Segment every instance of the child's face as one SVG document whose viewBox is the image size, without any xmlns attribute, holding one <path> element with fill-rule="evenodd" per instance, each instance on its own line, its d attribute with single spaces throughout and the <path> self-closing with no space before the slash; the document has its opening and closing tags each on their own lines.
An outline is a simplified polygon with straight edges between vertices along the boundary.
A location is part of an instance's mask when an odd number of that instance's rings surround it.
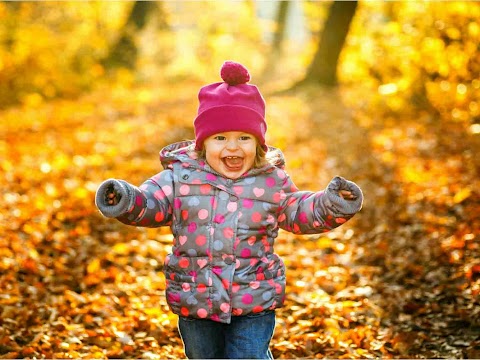
<svg viewBox="0 0 480 360">
<path fill-rule="evenodd" d="M 206 153 L 206 159 L 209 165 L 216 171 L 226 177 L 232 179 L 236 179 L 252 168 L 255 160 L 257 141 L 255 137 L 249 133 L 233 131 L 214 134 L 204 141 L 204 145 Z"/>
</svg>

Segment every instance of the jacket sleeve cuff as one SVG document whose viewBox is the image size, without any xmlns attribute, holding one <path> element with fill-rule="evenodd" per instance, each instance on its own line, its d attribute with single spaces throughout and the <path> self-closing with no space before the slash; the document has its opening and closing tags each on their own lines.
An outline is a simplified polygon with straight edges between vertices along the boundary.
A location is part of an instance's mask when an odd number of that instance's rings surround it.
<svg viewBox="0 0 480 360">
<path fill-rule="evenodd" d="M 349 215 L 353 215 L 358 212 L 362 208 L 363 200 L 363 194 L 359 186 L 354 183 L 343 178 L 337 175 L 329 184 L 326 190 L 326 194 L 327 198 L 330 202 L 334 211 L 339 214 Z M 347 190 L 351 192 L 355 198 L 351 200 L 347 200 L 341 197 L 338 193 L 341 190 Z"/>
<path fill-rule="evenodd" d="M 126 213 L 133 205 L 134 198 L 132 190 L 130 189 L 130 185 L 124 181 L 120 180 L 112 179 L 108 179 L 100 184 L 99 188 L 97 190 L 95 200 L 96 205 L 100 212 L 106 217 L 111 218 L 115 218 L 120 216 Z M 109 205 L 106 201 L 106 193 L 108 189 L 112 187 L 120 196 L 118 203 L 115 205 Z"/>
</svg>

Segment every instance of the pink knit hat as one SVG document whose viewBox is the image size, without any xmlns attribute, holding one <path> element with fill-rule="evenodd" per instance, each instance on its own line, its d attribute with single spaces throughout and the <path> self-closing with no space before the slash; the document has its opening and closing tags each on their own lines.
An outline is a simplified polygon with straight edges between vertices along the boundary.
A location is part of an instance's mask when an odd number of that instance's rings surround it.
<svg viewBox="0 0 480 360">
<path fill-rule="evenodd" d="M 266 151 L 269 149 L 265 143 L 265 134 L 267 129 L 267 125 L 265 121 L 265 101 L 256 86 L 247 84 L 250 79 L 249 71 L 241 64 L 231 61 L 226 61 L 222 66 L 220 74 L 224 82 L 220 82 L 207 85 L 201 88 L 198 95 L 199 103 L 198 114 L 194 121 L 196 141 L 195 149 L 201 150 L 205 139 L 217 133 L 231 131 L 240 131 L 249 133 L 255 136 L 264 150 Z"/>
</svg>

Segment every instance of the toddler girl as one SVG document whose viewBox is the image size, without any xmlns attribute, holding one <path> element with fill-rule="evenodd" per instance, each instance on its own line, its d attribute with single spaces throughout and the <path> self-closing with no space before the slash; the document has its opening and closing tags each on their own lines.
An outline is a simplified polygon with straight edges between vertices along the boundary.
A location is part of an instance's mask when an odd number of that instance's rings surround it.
<svg viewBox="0 0 480 360">
<path fill-rule="evenodd" d="M 222 66 L 221 76 L 224 81 L 205 86 L 200 90 L 198 115 L 194 121 L 195 141 L 184 141 L 167 146 L 159 153 L 164 170 L 137 187 L 123 180 L 109 179 L 101 184 L 96 195 L 96 205 L 104 216 L 115 218 L 128 225 L 149 227 L 170 226 L 173 234 L 173 247 L 164 264 L 167 285 L 166 292 L 167 301 L 172 311 L 179 316 L 179 329 L 188 358 L 272 358 L 269 345 L 275 326 L 275 309 L 283 305 L 285 294 L 285 265 L 274 251 L 274 242 L 280 228 L 298 234 L 312 234 L 326 232 L 344 223 L 361 209 L 363 198 L 360 188 L 355 184 L 340 177 L 333 178 L 325 190 L 319 192 L 299 191 L 284 169 L 284 159 L 281 151 L 266 145 L 265 102 L 257 87 L 246 83 L 251 79 L 247 69 L 240 64 L 228 61 Z"/>
</svg>

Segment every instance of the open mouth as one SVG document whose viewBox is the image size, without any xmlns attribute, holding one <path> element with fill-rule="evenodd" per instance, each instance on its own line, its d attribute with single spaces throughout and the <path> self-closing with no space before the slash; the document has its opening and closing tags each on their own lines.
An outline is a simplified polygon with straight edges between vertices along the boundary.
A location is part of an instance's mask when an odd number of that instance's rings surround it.
<svg viewBox="0 0 480 360">
<path fill-rule="evenodd" d="M 243 168 L 243 159 L 242 157 L 232 156 L 228 156 L 223 158 L 222 159 L 222 160 L 225 166 L 231 171 L 237 171 Z"/>
</svg>

